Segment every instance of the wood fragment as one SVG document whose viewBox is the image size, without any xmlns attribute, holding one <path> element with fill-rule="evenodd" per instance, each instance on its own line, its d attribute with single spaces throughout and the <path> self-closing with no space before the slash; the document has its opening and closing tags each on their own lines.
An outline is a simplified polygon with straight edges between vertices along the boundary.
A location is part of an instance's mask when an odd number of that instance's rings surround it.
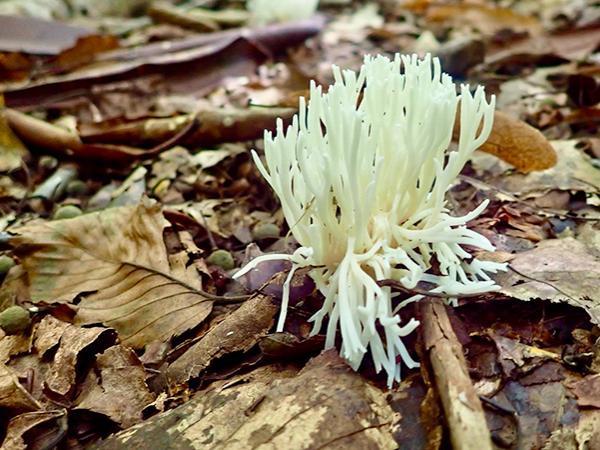
<svg viewBox="0 0 600 450">
<path fill-rule="evenodd" d="M 462 348 L 452 328 L 443 303 L 438 299 L 429 298 L 421 302 L 421 306 L 424 346 L 432 367 L 435 382 L 443 407 L 450 433 L 453 448 L 464 450 L 489 450 L 493 449 L 490 433 L 487 426 L 481 403 L 472 383 L 468 371 Z"/>
</svg>

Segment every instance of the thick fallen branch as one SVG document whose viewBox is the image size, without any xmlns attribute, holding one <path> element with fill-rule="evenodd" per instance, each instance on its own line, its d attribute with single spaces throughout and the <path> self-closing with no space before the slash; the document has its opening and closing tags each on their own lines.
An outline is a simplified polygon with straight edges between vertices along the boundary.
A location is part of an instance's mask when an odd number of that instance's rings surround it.
<svg viewBox="0 0 600 450">
<path fill-rule="evenodd" d="M 90 160 L 101 163 L 126 164 L 139 159 L 154 156 L 179 143 L 193 147 L 209 146 L 223 143 L 258 139 L 262 137 L 265 129 L 274 130 L 277 117 L 287 122 L 296 110 L 289 108 L 261 108 L 244 110 L 224 109 L 215 109 L 200 111 L 195 116 L 179 117 L 167 119 L 149 119 L 103 130 L 99 128 L 88 129 L 84 142 L 74 133 L 23 113 L 7 108 L 5 112 L 10 127 L 29 147 L 38 148 L 69 156 L 76 160 Z M 154 143 L 153 147 L 148 149 L 131 146 L 149 142 Z M 119 145 L 115 142 L 126 142 L 130 145 Z"/>
</svg>

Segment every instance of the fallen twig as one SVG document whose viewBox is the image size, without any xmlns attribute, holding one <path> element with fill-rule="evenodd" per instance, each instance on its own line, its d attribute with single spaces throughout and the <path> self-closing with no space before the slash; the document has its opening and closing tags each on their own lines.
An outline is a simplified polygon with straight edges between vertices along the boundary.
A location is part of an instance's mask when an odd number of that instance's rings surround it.
<svg viewBox="0 0 600 450">
<path fill-rule="evenodd" d="M 435 381 L 445 414 L 450 433 L 453 448 L 464 450 L 492 450 L 492 443 L 490 433 L 488 429 L 480 400 L 471 381 L 462 348 L 452 328 L 444 306 L 440 299 L 433 299 L 429 301 L 420 303 L 425 351 L 429 357 Z"/>
</svg>

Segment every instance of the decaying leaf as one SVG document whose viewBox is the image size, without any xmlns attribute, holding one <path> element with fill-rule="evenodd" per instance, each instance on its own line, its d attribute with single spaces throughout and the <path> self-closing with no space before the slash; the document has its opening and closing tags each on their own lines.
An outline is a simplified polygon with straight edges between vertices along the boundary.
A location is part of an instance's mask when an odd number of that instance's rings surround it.
<svg viewBox="0 0 600 450">
<path fill-rule="evenodd" d="M 585 377 L 583 379 L 573 383 L 569 386 L 577 397 L 579 406 L 600 408 L 600 374 L 593 374 Z"/>
<path fill-rule="evenodd" d="M 104 414 L 124 428 L 131 426 L 142 420 L 142 409 L 153 401 L 154 397 L 149 391 L 145 381 L 146 373 L 141 363 L 133 351 L 120 345 L 116 345 L 107 349 L 97 357 L 96 364 L 98 376 L 95 371 L 88 372 L 88 378 L 84 384 L 83 392 L 79 395 L 77 409 L 82 409 Z"/>
<path fill-rule="evenodd" d="M 78 361 L 82 358 L 81 353 L 93 345 L 98 349 L 105 348 L 115 340 L 114 331 L 101 327 L 83 328 L 59 321 L 51 316 L 46 316 L 36 331 L 36 339 L 40 340 L 38 348 L 42 349 L 52 345 L 54 341 L 59 347 L 54 355 L 52 363 L 45 377 L 45 384 L 47 389 L 62 397 L 66 397 L 71 394 L 76 382 L 76 369 Z"/>
<path fill-rule="evenodd" d="M 169 366 L 167 373 L 170 383 L 174 385 L 186 382 L 191 378 L 196 377 L 213 361 L 229 353 L 247 351 L 268 333 L 269 329 L 273 326 L 278 307 L 270 297 L 259 295 L 248 300 L 221 322 L 212 329 L 197 343 L 190 348 Z"/>
<path fill-rule="evenodd" d="M 23 412 L 26 411 L 30 412 L 41 409 L 41 406 L 22 385 L 19 381 L 17 377 L 10 368 L 4 365 L 4 363 L 0 363 L 0 409 L 6 409 Z"/>
<path fill-rule="evenodd" d="M 77 306 L 76 321 L 81 324 L 102 323 L 117 330 L 122 341 L 134 347 L 143 347 L 148 341 L 166 340 L 202 322 L 212 309 L 212 302 L 202 295 L 200 281 L 193 268 L 187 269 L 182 258 L 169 258 L 161 235 L 166 224 L 159 205 L 144 200 L 140 205 L 108 209 L 71 219 L 33 224 L 18 229 L 12 243 L 26 272 L 32 301 L 59 302 L 74 304 L 77 297 L 82 295 L 83 299 Z"/>
<path fill-rule="evenodd" d="M 26 450 L 32 448 L 47 448 L 57 437 L 61 437 L 67 429 L 67 415 L 65 409 L 49 411 L 39 411 L 24 413 L 11 419 L 8 425 L 6 436 L 0 448 L 2 450 Z M 31 437 L 32 433 L 38 427 L 46 431 L 42 435 Z M 29 445 L 35 443 L 34 447 Z"/>
<path fill-rule="evenodd" d="M 528 300 L 538 298 L 558 302 L 566 302 L 574 306 L 584 309 L 589 315 L 593 323 L 600 324 L 600 261 L 595 250 L 589 248 L 583 243 L 571 237 L 560 239 L 551 239 L 540 242 L 534 249 L 516 254 L 507 273 L 498 277 L 502 293 L 523 300 Z"/>
</svg>

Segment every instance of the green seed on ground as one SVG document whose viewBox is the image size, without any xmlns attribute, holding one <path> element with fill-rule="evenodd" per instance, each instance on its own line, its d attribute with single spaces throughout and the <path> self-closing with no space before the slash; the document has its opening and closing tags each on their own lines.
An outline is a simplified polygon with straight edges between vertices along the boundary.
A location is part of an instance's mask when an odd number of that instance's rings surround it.
<svg viewBox="0 0 600 450">
<path fill-rule="evenodd" d="M 66 188 L 66 191 L 68 195 L 73 196 L 79 196 L 83 195 L 87 193 L 88 188 L 86 183 L 80 180 L 74 180 L 70 182 L 69 182 Z"/>
<path fill-rule="evenodd" d="M 73 218 L 81 215 L 82 213 L 81 209 L 76 206 L 72 205 L 66 205 L 58 208 L 54 214 L 53 217 L 54 220 L 57 220 Z"/>
<path fill-rule="evenodd" d="M 7 273 L 15 264 L 14 260 L 8 256 L 6 255 L 0 255 L 0 275 L 3 275 Z"/>
<path fill-rule="evenodd" d="M 225 270 L 230 270 L 235 267 L 235 263 L 233 257 L 230 252 L 222 249 L 218 249 L 210 254 L 206 260 L 210 264 L 219 266 Z"/>
<path fill-rule="evenodd" d="M 25 329 L 29 326 L 31 319 L 28 311 L 22 307 L 14 305 L 6 309 L 0 313 L 0 327 L 8 334 L 15 334 Z"/>
<path fill-rule="evenodd" d="M 278 226 L 272 223 L 263 223 L 259 223 L 253 228 L 252 233 L 255 240 L 259 240 L 269 238 L 278 238 L 280 235 L 280 230 Z"/>
</svg>

